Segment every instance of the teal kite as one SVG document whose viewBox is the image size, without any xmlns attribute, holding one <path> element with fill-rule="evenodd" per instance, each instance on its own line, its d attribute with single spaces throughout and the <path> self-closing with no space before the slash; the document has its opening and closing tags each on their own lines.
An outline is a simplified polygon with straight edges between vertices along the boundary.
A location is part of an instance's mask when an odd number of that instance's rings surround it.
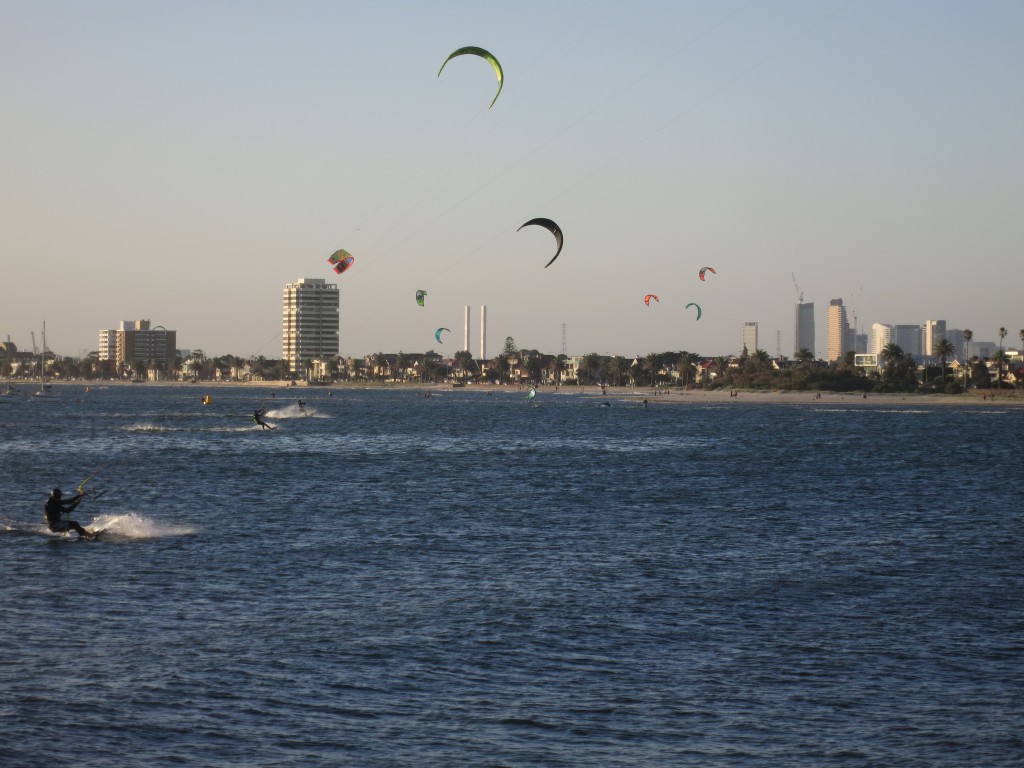
<svg viewBox="0 0 1024 768">
<path fill-rule="evenodd" d="M 697 311 L 697 315 L 696 320 L 700 320 L 702 312 L 701 308 L 698 304 L 691 302 L 686 305 L 686 308 L 695 307 Z"/>
<path fill-rule="evenodd" d="M 494 98 L 489 106 L 491 108 L 500 94 L 503 83 L 503 71 L 501 66 L 497 59 L 489 52 L 485 49 L 473 46 L 469 46 L 460 48 L 451 53 L 442 65 L 438 73 L 439 77 L 445 66 L 450 60 L 458 56 L 466 54 L 472 54 L 483 58 L 489 62 L 494 70 L 498 81 L 498 90 Z"/>
<path fill-rule="evenodd" d="M 439 344 L 441 341 L 441 335 L 442 331 L 446 331 L 450 332 L 450 330 L 444 327 L 440 327 L 435 332 L 435 337 Z"/>
</svg>

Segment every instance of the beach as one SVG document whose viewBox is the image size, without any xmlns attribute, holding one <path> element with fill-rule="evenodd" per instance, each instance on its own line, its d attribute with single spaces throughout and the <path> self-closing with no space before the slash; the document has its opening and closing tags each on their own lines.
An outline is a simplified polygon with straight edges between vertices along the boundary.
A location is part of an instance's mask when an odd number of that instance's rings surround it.
<svg viewBox="0 0 1024 768">
<path fill-rule="evenodd" d="M 632 386 L 567 385 L 561 386 L 544 385 L 537 387 L 538 396 L 572 396 L 603 397 L 609 401 L 641 402 L 646 398 L 649 406 L 676 404 L 728 403 L 837 405 L 882 406 L 912 405 L 919 406 L 986 406 L 1015 407 L 1024 406 L 1024 394 L 1014 390 L 974 390 L 958 395 L 931 393 L 876 393 L 781 390 L 721 389 L 716 390 Z M 168 381 L 135 383 L 123 381 L 67 382 L 58 384 L 62 390 L 87 389 L 91 391 L 111 386 L 156 387 L 170 386 L 195 389 L 198 395 L 234 387 L 270 389 L 278 396 L 311 397 L 313 393 L 346 390 L 392 389 L 425 392 L 504 393 L 527 392 L 530 387 L 520 384 L 472 384 L 456 387 L 446 383 L 432 384 L 362 381 L 354 382 L 338 382 L 326 385 L 293 384 L 287 380 L 245 381 L 191 382 Z"/>
</svg>

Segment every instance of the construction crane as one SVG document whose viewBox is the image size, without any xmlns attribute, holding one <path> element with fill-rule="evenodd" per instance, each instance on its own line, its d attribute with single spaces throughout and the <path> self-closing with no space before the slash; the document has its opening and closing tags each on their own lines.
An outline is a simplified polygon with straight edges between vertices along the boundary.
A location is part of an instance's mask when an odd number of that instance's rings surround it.
<svg viewBox="0 0 1024 768">
<path fill-rule="evenodd" d="M 798 303 L 803 304 L 803 293 L 800 289 L 796 279 L 795 274 L 791 272 L 792 279 L 798 295 Z"/>
</svg>

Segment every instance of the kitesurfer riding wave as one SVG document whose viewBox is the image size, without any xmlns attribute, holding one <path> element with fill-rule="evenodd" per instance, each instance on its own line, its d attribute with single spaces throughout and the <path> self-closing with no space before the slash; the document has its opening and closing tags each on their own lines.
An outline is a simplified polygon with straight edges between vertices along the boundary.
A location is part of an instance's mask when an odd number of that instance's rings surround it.
<svg viewBox="0 0 1024 768">
<path fill-rule="evenodd" d="M 44 507 L 45 522 L 49 530 L 56 533 L 64 533 L 72 530 L 78 533 L 81 538 L 94 539 L 96 535 L 88 531 L 75 521 L 62 519 L 63 515 L 67 514 L 74 510 L 86 495 L 83 491 L 67 500 L 62 500 L 62 492 L 60 488 L 54 488 Z"/>
</svg>

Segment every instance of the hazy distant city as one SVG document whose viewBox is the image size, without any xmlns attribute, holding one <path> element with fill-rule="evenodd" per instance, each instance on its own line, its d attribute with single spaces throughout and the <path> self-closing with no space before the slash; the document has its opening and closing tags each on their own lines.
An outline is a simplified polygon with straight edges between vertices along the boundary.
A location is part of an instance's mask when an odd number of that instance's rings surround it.
<svg viewBox="0 0 1024 768">
<path fill-rule="evenodd" d="M 459 350 L 449 357 L 436 352 L 381 351 L 358 359 L 340 356 L 339 287 L 320 278 L 303 278 L 284 286 L 282 302 L 282 341 L 280 358 L 224 356 L 208 358 L 200 348 L 179 348 L 176 331 L 146 319 L 120 321 L 116 328 L 98 330 L 98 349 L 83 358 L 62 357 L 45 345 L 45 327 L 38 342 L 33 333 L 31 350 L 20 350 L 10 341 L 0 344 L 5 376 L 10 380 L 38 378 L 41 382 L 68 379 L 122 379 L 136 381 L 209 380 L 334 382 L 365 379 L 428 383 L 471 382 L 554 384 L 613 384 L 754 386 L 793 385 L 802 388 L 920 387 L 940 385 L 949 392 L 966 387 L 1015 386 L 1024 378 L 1024 328 L 1006 346 L 1007 329 L 1000 329 L 999 340 L 976 339 L 970 329 L 948 328 L 945 320 L 926 320 L 920 324 L 872 323 L 865 333 L 850 318 L 842 299 L 830 300 L 826 314 L 826 349 L 818 350 L 815 344 L 817 318 L 814 303 L 799 301 L 794 307 L 793 354 L 781 355 L 779 333 L 766 345 L 755 320 L 743 323 L 738 353 L 706 358 L 695 352 L 669 351 L 631 358 L 595 354 L 569 355 L 565 345 L 557 356 L 518 346 L 512 337 L 506 337 L 498 352 L 488 355 L 487 307 L 480 306 L 477 315 L 465 306 Z M 818 373 L 792 382 L 784 379 L 796 369 Z M 453 329 L 437 328 L 438 346 L 453 335 Z M 775 346 L 775 355 L 769 354 L 765 346 Z"/>
</svg>

